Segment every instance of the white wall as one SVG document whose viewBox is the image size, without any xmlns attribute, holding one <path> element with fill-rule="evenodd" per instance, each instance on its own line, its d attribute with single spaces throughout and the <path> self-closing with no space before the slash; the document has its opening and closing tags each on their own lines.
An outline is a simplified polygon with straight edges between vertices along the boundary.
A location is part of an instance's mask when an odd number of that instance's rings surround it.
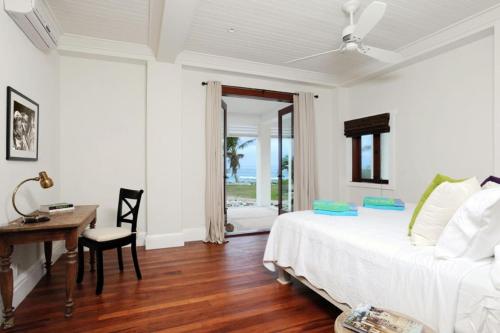
<svg viewBox="0 0 500 333">
<path fill-rule="evenodd" d="M 135 189 L 145 189 L 146 183 L 145 157 L 146 137 L 146 64 L 130 62 L 62 56 L 60 65 L 61 99 L 61 179 L 62 187 L 61 196 L 62 200 L 81 204 L 99 204 L 97 220 L 98 226 L 114 226 L 116 222 L 116 213 L 120 187 Z M 143 196 L 139 218 L 138 231 L 145 231 L 145 222 L 147 197 Z"/>
<path fill-rule="evenodd" d="M 98 212 L 98 225 L 114 225 L 118 190 L 119 186 L 146 189 L 146 197 L 140 219 L 140 229 L 145 231 L 144 216 L 148 217 L 146 243 L 147 248 L 183 245 L 185 241 L 204 239 L 205 232 L 204 211 L 204 139 L 205 88 L 200 83 L 207 80 L 220 80 L 223 84 L 283 91 L 311 91 L 321 96 L 316 102 L 316 117 L 320 183 L 319 194 L 321 198 L 335 198 L 338 187 L 333 176 L 338 175 L 338 167 L 333 158 L 333 133 L 332 128 L 335 124 L 336 95 L 334 89 L 248 76 L 183 68 L 180 64 L 161 63 L 152 61 L 145 64 L 99 58 L 72 56 L 61 56 L 61 176 L 63 185 L 61 197 L 65 200 L 85 204 L 96 203 L 100 205 Z M 83 176 L 89 181 L 82 181 L 78 176 Z"/>
<path fill-rule="evenodd" d="M 29 40 L 4 11 L 0 9 L 0 44 L 2 48 L 0 55 L 0 104 L 2 110 L 0 132 L 0 146 L 2 150 L 0 161 L 0 224 L 5 224 L 10 220 L 18 217 L 11 205 L 10 201 L 11 191 L 21 180 L 36 176 L 40 170 L 46 170 L 53 179 L 55 184 L 54 188 L 43 190 L 34 183 L 25 186 L 18 197 L 19 205 L 26 211 L 37 209 L 39 204 L 53 202 L 59 200 L 59 194 L 61 186 L 59 167 L 59 81 L 58 66 L 59 56 L 53 52 L 47 54 L 37 50 Z M 5 160 L 6 132 L 5 118 L 6 92 L 6 86 L 11 86 L 22 93 L 39 103 L 39 160 L 34 162 L 9 161 Z M 13 255 L 14 283 L 15 290 L 14 297 L 15 307 L 34 286 L 43 273 L 41 257 L 43 253 L 41 245 L 16 246 Z M 3 8 L 3 0 L 0 0 L 0 8 Z"/>
<path fill-rule="evenodd" d="M 148 65 L 148 80 L 147 87 L 148 91 L 147 128 L 147 173 L 148 215 L 148 235 L 146 241 L 146 248 L 154 248 L 163 247 L 165 243 L 171 246 L 182 246 L 184 242 L 181 213 L 181 197 L 183 182 L 181 170 L 181 128 L 182 124 L 181 75 L 181 65 L 151 62 Z"/>
<path fill-rule="evenodd" d="M 350 178 L 349 162 L 346 158 L 351 147 L 345 144 L 345 138 L 338 138 L 345 150 L 343 154 L 344 161 L 340 176 L 341 192 L 345 199 L 361 202 L 363 196 L 370 194 L 378 195 L 382 194 L 400 197 L 408 202 L 415 202 L 436 173 L 443 173 L 450 176 L 461 178 L 475 176 L 480 180 L 493 173 L 494 162 L 493 155 L 493 37 L 490 36 L 429 59 L 349 88 L 344 88 L 342 92 L 341 121 L 384 112 L 395 112 L 395 117 L 391 135 L 395 135 L 395 170 L 391 170 L 395 178 L 394 189 L 385 191 L 380 190 L 346 186 Z"/>
</svg>

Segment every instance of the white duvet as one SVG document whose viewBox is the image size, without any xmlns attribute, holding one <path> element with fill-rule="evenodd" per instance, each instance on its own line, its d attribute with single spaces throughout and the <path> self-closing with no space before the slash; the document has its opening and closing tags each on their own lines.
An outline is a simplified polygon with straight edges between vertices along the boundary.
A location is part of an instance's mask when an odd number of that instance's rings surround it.
<svg viewBox="0 0 500 333">
<path fill-rule="evenodd" d="M 304 277 L 316 287 L 324 290 L 336 300 L 354 307 L 361 303 L 366 303 L 405 314 L 421 321 L 441 333 L 452 333 L 455 322 L 458 294 L 461 281 L 468 273 L 481 266 L 487 265 L 490 261 L 474 262 L 465 259 L 445 260 L 434 259 L 433 247 L 416 247 L 411 245 L 406 231 L 414 207 L 410 206 L 404 211 L 387 211 L 359 208 L 359 217 L 338 217 L 317 215 L 310 211 L 295 212 L 279 216 L 275 222 L 271 231 L 264 255 L 264 265 L 269 269 L 274 271 L 274 262 L 282 267 L 292 267 L 297 275 Z"/>
<path fill-rule="evenodd" d="M 500 333 L 500 291 L 495 288 L 492 283 L 489 275 L 491 266 L 483 266 L 466 276 L 463 280 L 460 288 L 458 300 L 455 328 L 455 333 Z"/>
</svg>

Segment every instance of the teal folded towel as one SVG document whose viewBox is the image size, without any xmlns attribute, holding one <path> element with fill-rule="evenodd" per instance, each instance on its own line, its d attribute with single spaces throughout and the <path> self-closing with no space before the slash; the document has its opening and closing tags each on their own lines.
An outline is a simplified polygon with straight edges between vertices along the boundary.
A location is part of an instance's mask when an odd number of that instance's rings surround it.
<svg viewBox="0 0 500 333">
<path fill-rule="evenodd" d="M 351 210 L 339 212 L 324 210 L 314 210 L 314 213 L 317 214 L 321 215 L 338 216 L 358 216 L 358 211 L 356 210 Z"/>
<path fill-rule="evenodd" d="M 403 206 L 390 206 L 372 205 L 364 205 L 365 208 L 377 209 L 382 210 L 387 210 L 404 211 L 405 209 L 405 207 Z"/>
<path fill-rule="evenodd" d="M 352 210 L 354 208 L 353 205 L 345 202 L 340 202 L 325 200 L 315 200 L 313 203 L 313 209 L 316 210 L 326 211 L 339 212 L 343 212 Z"/>
<path fill-rule="evenodd" d="M 384 197 L 372 197 L 368 196 L 364 198 L 363 202 L 363 206 L 366 207 L 372 208 L 381 207 L 403 207 L 403 210 L 405 206 L 404 202 L 399 199 L 388 198 Z"/>
</svg>

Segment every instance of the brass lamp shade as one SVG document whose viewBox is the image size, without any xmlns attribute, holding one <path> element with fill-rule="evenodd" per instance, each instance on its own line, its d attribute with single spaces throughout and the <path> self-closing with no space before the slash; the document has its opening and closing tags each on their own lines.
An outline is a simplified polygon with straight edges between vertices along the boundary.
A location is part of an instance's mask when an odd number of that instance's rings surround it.
<svg viewBox="0 0 500 333">
<path fill-rule="evenodd" d="M 43 171 L 39 173 L 39 181 L 42 188 L 46 189 L 52 187 L 54 183 L 53 184 L 53 180 L 49 177 L 45 171 Z"/>
<path fill-rule="evenodd" d="M 45 171 L 40 171 L 38 177 L 33 178 L 29 178 L 23 181 L 18 185 L 16 187 L 12 195 L 12 204 L 16 212 L 22 216 L 25 223 L 33 223 L 49 221 L 50 220 L 49 216 L 38 213 L 29 214 L 25 214 L 19 211 L 16 204 L 15 198 L 17 193 L 21 186 L 27 182 L 32 181 L 37 181 L 43 189 L 51 188 L 54 184 L 52 179 L 48 175 Z"/>
</svg>

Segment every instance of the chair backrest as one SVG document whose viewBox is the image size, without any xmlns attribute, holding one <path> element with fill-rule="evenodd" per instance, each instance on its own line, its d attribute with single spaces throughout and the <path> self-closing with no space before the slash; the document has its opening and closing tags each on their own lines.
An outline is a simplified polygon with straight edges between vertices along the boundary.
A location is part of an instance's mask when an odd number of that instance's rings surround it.
<svg viewBox="0 0 500 333">
<path fill-rule="evenodd" d="M 131 232 L 136 232 L 137 226 L 137 222 L 139 209 L 142 195 L 144 191 L 142 190 L 135 190 L 120 188 L 117 218 L 117 226 L 120 227 L 122 223 L 131 223 Z M 125 207 L 125 212 L 122 211 Z M 135 200 L 135 203 L 132 201 Z"/>
</svg>

